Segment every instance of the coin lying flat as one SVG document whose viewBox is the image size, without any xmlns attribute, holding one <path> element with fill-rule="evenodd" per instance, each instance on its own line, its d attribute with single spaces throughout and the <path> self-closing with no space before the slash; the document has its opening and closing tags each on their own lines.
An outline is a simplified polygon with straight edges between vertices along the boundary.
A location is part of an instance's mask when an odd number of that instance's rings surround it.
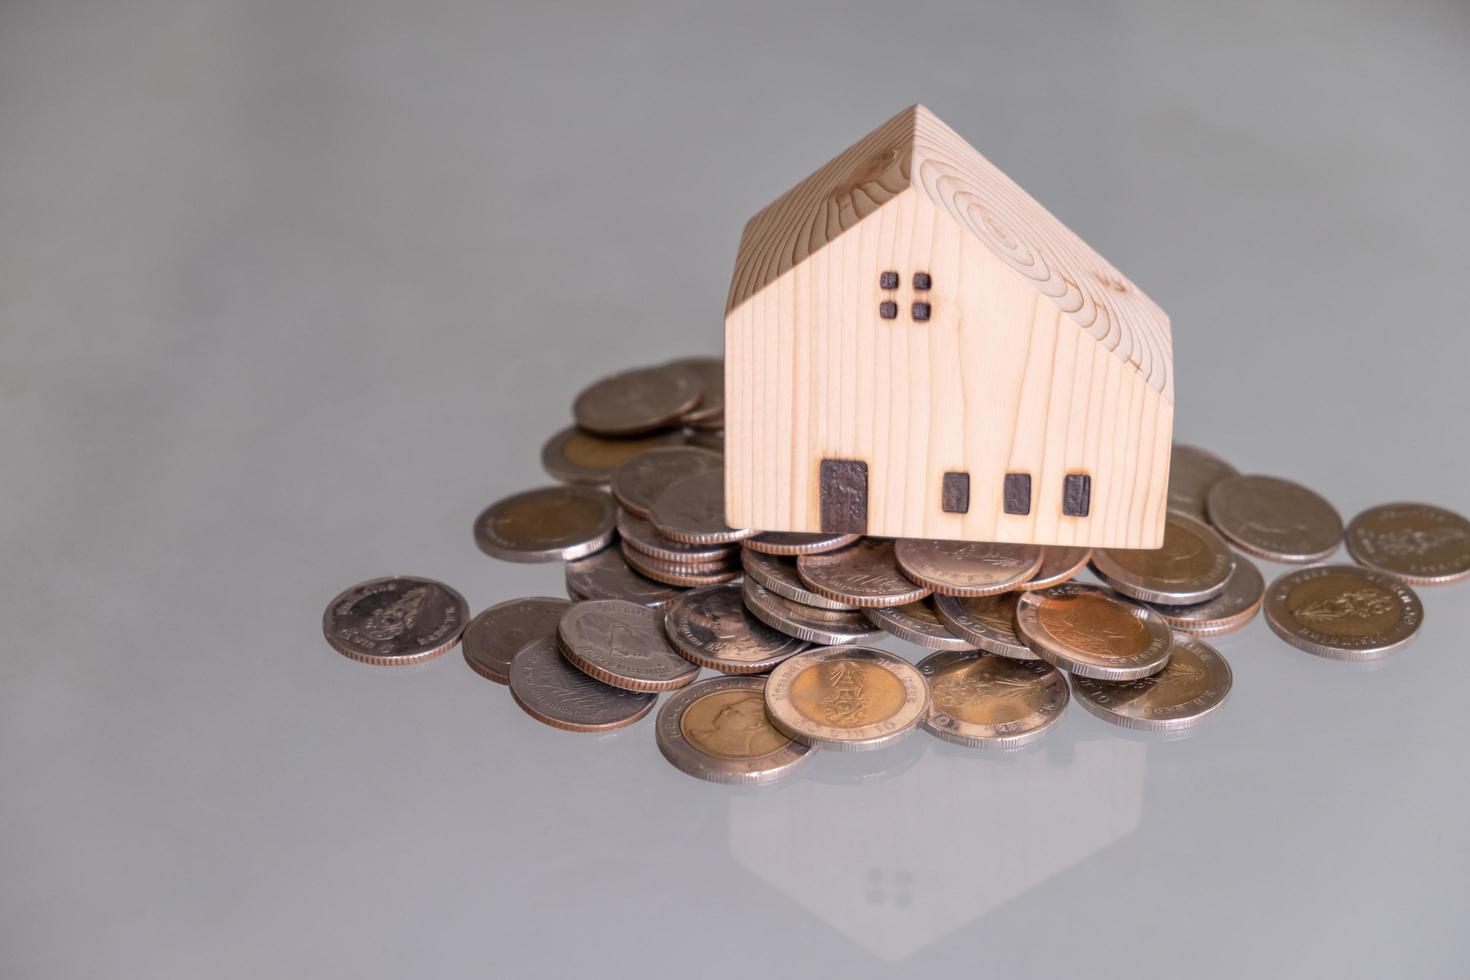
<svg viewBox="0 0 1470 980">
<path fill-rule="evenodd" d="M 1122 597 L 1109 588 L 1076 583 L 1067 583 L 1050 589 L 1023 594 L 1017 606 L 1017 623 L 1020 634 L 1040 658 L 1073 674 L 1104 680 L 1125 681 L 1156 674 L 1165 667 L 1172 647 L 1172 632 L 1157 612 Z"/>
<path fill-rule="evenodd" d="M 598 681 L 626 690 L 655 692 L 675 689 L 689 684 L 697 676 L 699 668 L 678 655 L 670 645 L 663 629 L 663 612 L 622 600 L 594 600 L 576 604 L 561 617 L 557 630 L 559 649 L 571 664 Z"/>
<path fill-rule="evenodd" d="M 516 654 L 511 665 L 509 684 L 512 697 L 523 710 L 545 724 L 568 731 L 597 732 L 620 728 L 635 723 L 650 711 L 657 698 L 654 694 L 633 692 L 612 687 L 595 680 L 568 663 L 560 653 L 554 635 L 534 639 Z"/>
<path fill-rule="evenodd" d="M 462 651 L 468 665 L 482 676 L 501 684 L 508 684 L 510 667 L 515 654 L 532 640 L 542 637 L 554 637 L 559 619 L 573 604 L 567 600 L 545 597 L 526 597 L 501 603 L 481 612 L 467 625 L 462 642 Z"/>
<path fill-rule="evenodd" d="M 712 357 L 695 357 L 678 360 L 666 365 L 667 369 L 691 374 L 703 395 L 695 407 L 684 413 L 680 420 L 680 424 L 696 428 L 719 428 L 723 426 L 725 414 L 724 359 Z"/>
<path fill-rule="evenodd" d="M 1265 583 L 1260 570 L 1245 557 L 1236 557 L 1234 568 L 1224 590 L 1217 596 L 1203 603 L 1177 606 L 1157 605 L 1152 606 L 1173 630 L 1199 636 L 1220 635 L 1236 631 L 1249 623 L 1258 613 L 1264 599 Z"/>
<path fill-rule="evenodd" d="M 1290 645 L 1316 655 L 1336 660 L 1365 661 L 1381 659 L 1401 650 L 1416 634 L 1423 621 L 1423 608 L 1415 592 L 1392 575 L 1353 565 L 1321 565 L 1285 573 L 1269 586 L 1265 602 L 1266 618 L 1273 631 Z"/>
<path fill-rule="evenodd" d="M 375 579 L 357 585 L 336 596 L 323 613 L 323 633 L 330 646 L 349 658 L 376 665 L 403 665 L 424 661 L 440 655 L 458 643 L 470 613 L 463 596 L 447 585 L 428 579 L 406 576 Z"/>
<path fill-rule="evenodd" d="M 1115 590 L 1131 598 L 1164 605 L 1183 605 L 1203 602 L 1223 592 L 1235 565 L 1234 557 L 1225 541 L 1205 523 L 1182 513 L 1172 512 L 1167 515 L 1163 543 L 1159 549 L 1145 550 L 1107 548 L 1096 551 L 1092 559 L 1095 570 Z"/>
<path fill-rule="evenodd" d="M 648 517 L 654 501 L 670 484 L 679 479 L 709 470 L 723 470 L 723 456 L 709 450 L 691 446 L 677 446 L 656 449 L 640 454 L 618 468 L 612 479 L 611 490 L 614 497 L 626 510 L 639 517 Z"/>
<path fill-rule="evenodd" d="M 856 541 L 861 536 L 856 534 L 837 534 L 774 532 L 765 532 L 743 541 L 743 546 L 758 553 L 780 556 L 798 556 L 804 554 L 814 554 L 836 550 Z"/>
<path fill-rule="evenodd" d="M 945 652 L 929 655 L 916 665 L 929 682 L 931 706 L 922 727 L 940 739 L 974 747 L 1018 748 L 1039 739 L 1062 715 L 1069 700 L 1068 685 L 1063 673 L 1040 660 L 1024 661 L 973 652 Z"/>
<path fill-rule="evenodd" d="M 770 627 L 751 613 L 744 602 L 740 585 L 726 584 L 696 589 L 686 593 L 669 606 L 665 616 L 665 629 L 675 649 L 693 664 L 732 674 L 764 673 L 783 661 L 807 648 L 806 642 Z"/>
<path fill-rule="evenodd" d="M 611 542 L 615 534 L 616 509 L 611 498 L 601 491 L 582 486 L 554 486 L 523 492 L 496 502 L 479 515 L 474 526 L 475 540 L 480 549 L 493 557 L 514 562 L 534 562 L 576 559 L 600 550 Z"/>
<path fill-rule="evenodd" d="M 935 611 L 942 622 L 957 636 L 987 652 L 1014 659 L 1031 661 L 1039 659 L 1019 634 L 1016 622 L 1016 609 L 1021 595 L 1015 592 L 981 597 L 963 597 L 941 596 L 935 597 Z"/>
<path fill-rule="evenodd" d="M 803 604 L 820 608 L 839 610 L 851 610 L 859 607 L 847 603 L 834 601 L 810 590 L 800 578 L 795 558 L 765 554 L 742 548 L 741 561 L 745 574 L 776 594 Z"/>
<path fill-rule="evenodd" d="M 938 616 L 932 597 L 900 606 L 864 609 L 864 613 L 869 621 L 891 635 L 929 649 L 945 651 L 969 651 L 975 649 L 975 645 L 955 635 Z"/>
<path fill-rule="evenodd" d="M 864 538 L 851 545 L 835 551 L 801 556 L 797 559 L 798 574 L 808 588 L 827 599 L 860 607 L 896 606 L 920 600 L 930 594 L 930 588 L 914 582 L 901 571 L 896 559 L 894 542 L 882 539 Z"/>
<path fill-rule="evenodd" d="M 626 562 L 640 574 L 667 585 L 685 587 L 697 587 L 732 581 L 740 576 L 741 570 L 738 564 L 731 562 L 693 563 L 670 562 L 657 559 L 642 553 L 624 543 L 621 552 Z"/>
<path fill-rule="evenodd" d="M 1353 519 L 1345 532 L 1348 553 L 1360 564 L 1389 573 L 1412 585 L 1448 584 L 1470 578 L 1470 521 L 1456 513 L 1433 505 L 1414 503 L 1393 503 L 1370 508 Z"/>
<path fill-rule="evenodd" d="M 683 445 L 685 436 L 675 430 L 640 437 L 619 439 L 603 438 L 571 426 L 552 436 L 543 447 L 541 456 L 543 468 L 553 477 L 563 482 L 593 485 L 608 484 L 618 467 L 640 454 L 656 448 Z"/>
<path fill-rule="evenodd" d="M 718 429 L 695 429 L 689 430 L 687 440 L 688 444 L 720 453 L 723 455 L 725 447 L 725 437 L 723 428 Z"/>
<path fill-rule="evenodd" d="M 1057 585 L 1072 579 L 1084 569 L 1092 556 L 1091 548 L 1048 546 L 1042 548 L 1042 563 L 1037 572 L 1027 581 L 1017 584 L 1015 588 L 1020 591 L 1033 591 Z"/>
<path fill-rule="evenodd" d="M 873 626 L 858 610 L 834 610 L 808 606 L 771 592 L 752 579 L 746 579 L 742 587 L 742 597 L 751 613 L 766 624 L 783 633 L 811 643 L 828 644 L 843 644 L 882 636 L 882 631 Z"/>
<path fill-rule="evenodd" d="M 573 599 L 582 600 L 620 599 L 655 608 L 662 608 L 683 592 L 683 589 L 657 582 L 638 573 L 627 564 L 618 548 L 607 548 L 588 557 L 565 563 L 565 579 L 568 593 Z"/>
<path fill-rule="evenodd" d="M 930 700 L 924 676 L 911 663 L 887 651 L 855 646 L 840 646 L 811 650 L 786 660 L 773 671 L 765 685 L 765 707 L 772 724 L 789 736 L 810 745 L 844 751 L 877 749 L 904 737 L 926 717 Z"/>
<path fill-rule="evenodd" d="M 1034 575 L 1042 561 L 1041 548 L 1025 545 L 921 539 L 900 539 L 893 544 L 896 560 L 904 575 L 939 594 L 972 596 L 996 594 L 1011 590 Z"/>
<path fill-rule="evenodd" d="M 667 760 L 684 773 L 713 782 L 729 784 L 757 784 L 771 782 L 792 772 L 810 757 L 811 748 L 776 729 L 767 718 L 764 705 L 765 678 L 751 677 L 717 677 L 700 681 L 671 696 L 659 710 L 656 728 L 658 747 Z"/>
<path fill-rule="evenodd" d="M 618 532 L 624 544 L 651 557 L 673 562 L 702 563 L 732 560 L 736 557 L 738 545 L 718 544 L 703 545 L 677 541 L 660 534 L 649 521 L 623 510 L 619 510 L 617 521 Z"/>
<path fill-rule="evenodd" d="M 725 522 L 724 470 L 720 467 L 682 478 L 673 482 L 656 498 L 648 516 L 656 529 L 667 537 L 693 544 L 732 543 L 757 534 L 755 530 L 730 528 Z"/>
<path fill-rule="evenodd" d="M 1227 662 L 1214 648 L 1193 636 L 1181 635 L 1175 638 L 1173 650 L 1163 671 L 1148 677 L 1124 683 L 1111 683 L 1083 677 L 1072 678 L 1076 697 L 1085 709 L 1100 718 L 1125 728 L 1154 731 L 1179 731 L 1193 727 L 1220 708 L 1231 690 L 1232 672 Z"/>
<path fill-rule="evenodd" d="M 676 424 L 684 414 L 695 407 L 703 395 L 698 379 L 692 373 L 666 367 L 652 367 L 626 371 L 602 379 L 582 391 L 575 399 L 573 413 L 577 425 L 590 433 L 607 436 L 625 436 L 636 435 Z"/>
<path fill-rule="evenodd" d="M 1230 542 L 1250 554 L 1278 562 L 1308 562 L 1324 559 L 1335 552 L 1342 540 L 1343 530 L 1341 518 L 1331 504 L 1312 490 L 1288 480 L 1269 476 L 1245 475 L 1223 478 L 1210 489 L 1206 505 L 1210 523 Z"/>
<path fill-rule="evenodd" d="M 1176 443 L 1172 447 L 1168 492 L 1168 508 L 1202 520 L 1206 518 L 1206 499 L 1211 488 L 1222 479 L 1238 475 L 1235 468 L 1215 455 L 1192 445 Z"/>
</svg>

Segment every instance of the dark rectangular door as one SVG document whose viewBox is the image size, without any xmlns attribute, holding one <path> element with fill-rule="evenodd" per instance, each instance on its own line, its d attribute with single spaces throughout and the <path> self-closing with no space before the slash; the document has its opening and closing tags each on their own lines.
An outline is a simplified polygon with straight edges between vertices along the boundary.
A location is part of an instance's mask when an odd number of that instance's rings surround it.
<svg viewBox="0 0 1470 980">
<path fill-rule="evenodd" d="M 865 461 L 826 459 L 820 465 L 821 524 L 823 533 L 867 533 L 868 471 Z"/>
</svg>

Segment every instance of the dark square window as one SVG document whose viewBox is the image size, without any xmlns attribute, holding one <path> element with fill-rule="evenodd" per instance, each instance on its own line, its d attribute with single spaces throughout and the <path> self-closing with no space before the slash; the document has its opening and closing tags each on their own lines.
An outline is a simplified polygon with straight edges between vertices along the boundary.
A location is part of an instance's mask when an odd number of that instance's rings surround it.
<svg viewBox="0 0 1470 980">
<path fill-rule="evenodd" d="M 1028 515 L 1031 508 L 1031 475 L 1024 473 L 1007 473 L 1004 478 L 1003 491 L 1004 513 L 1012 515 Z"/>
<path fill-rule="evenodd" d="M 1091 480 L 1090 475 L 1080 474 L 1067 474 L 1064 479 L 1063 513 L 1067 516 L 1086 517 L 1090 510 Z"/>
<path fill-rule="evenodd" d="M 880 288 L 887 290 L 893 290 L 898 288 L 900 280 L 898 271 L 885 271 L 880 274 Z"/>
<path fill-rule="evenodd" d="M 913 279 L 913 288 L 916 290 L 929 290 L 932 285 L 932 280 L 930 274 L 926 272 L 915 272 Z"/>
<path fill-rule="evenodd" d="M 821 516 L 821 528 L 824 533 L 842 533 L 865 534 L 867 530 L 868 485 L 868 467 L 863 460 L 822 459 L 819 469 L 819 485 Z"/>
<path fill-rule="evenodd" d="M 897 304 L 892 301 L 884 301 L 880 303 L 879 309 L 880 317 L 887 319 L 895 319 L 897 316 Z"/>
<path fill-rule="evenodd" d="M 912 315 L 914 320 L 921 322 L 929 320 L 931 312 L 931 307 L 929 303 L 925 302 L 915 302 L 912 307 Z"/>
<path fill-rule="evenodd" d="M 942 510 L 947 513 L 967 513 L 969 509 L 970 478 L 968 472 L 954 471 L 943 473 L 942 486 Z"/>
</svg>

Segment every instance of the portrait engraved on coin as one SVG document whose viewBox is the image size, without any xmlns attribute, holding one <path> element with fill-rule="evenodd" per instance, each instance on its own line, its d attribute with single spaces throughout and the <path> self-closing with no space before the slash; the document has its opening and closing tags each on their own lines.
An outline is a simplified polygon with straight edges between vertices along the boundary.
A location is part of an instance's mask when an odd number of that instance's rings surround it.
<svg viewBox="0 0 1470 980">
<path fill-rule="evenodd" d="M 622 600 L 595 600 L 576 604 L 564 614 L 558 625 L 557 634 L 562 652 L 573 665 L 598 680 L 616 687 L 639 691 L 662 691 L 684 686 L 697 677 L 698 667 L 678 655 L 669 643 L 663 625 L 663 612 Z"/>
<path fill-rule="evenodd" d="M 759 692 L 751 690 L 715 692 L 694 702 L 684 712 L 680 726 L 686 738 L 696 747 L 712 755 L 729 759 L 749 759 L 771 754 L 784 748 L 792 741 L 770 725 L 766 718 L 763 698 Z"/>
<path fill-rule="evenodd" d="M 697 682 L 669 696 L 659 711 L 655 734 L 659 750 L 670 763 L 686 773 L 708 781 L 732 784 L 766 783 L 783 777 L 802 765 L 811 753 L 810 747 L 775 728 L 767 715 L 764 702 L 765 678 L 749 676 L 721 676 Z"/>
<path fill-rule="evenodd" d="M 768 670 L 783 660 L 806 649 L 807 643 L 766 624 L 746 607 L 741 586 L 726 584 L 697 589 L 683 595 L 670 606 L 665 618 L 666 631 L 681 655 L 695 664 L 730 673 L 753 673 Z"/>
<path fill-rule="evenodd" d="M 469 666 L 482 676 L 499 683 L 508 683 L 510 665 L 515 654 L 536 638 L 554 636 L 559 618 L 573 605 L 570 601 L 546 597 L 526 597 L 507 601 L 485 610 L 470 621 L 462 640 L 463 654 Z"/>
<path fill-rule="evenodd" d="M 468 619 L 468 607 L 460 594 L 442 583 L 411 577 L 392 577 L 363 582 L 334 598 L 323 615 L 323 634 L 332 647 L 349 658 L 378 665 L 410 664 L 437 656 L 457 643 Z"/>
</svg>

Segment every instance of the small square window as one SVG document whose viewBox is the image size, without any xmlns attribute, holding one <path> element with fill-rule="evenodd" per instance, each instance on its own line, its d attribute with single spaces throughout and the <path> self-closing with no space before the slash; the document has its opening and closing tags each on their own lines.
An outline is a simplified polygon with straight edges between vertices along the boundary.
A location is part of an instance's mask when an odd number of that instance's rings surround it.
<svg viewBox="0 0 1470 980">
<path fill-rule="evenodd" d="M 1004 513 L 1011 515 L 1028 515 L 1031 508 L 1031 476 L 1025 473 L 1007 473 L 1004 478 L 1003 491 Z"/>
<path fill-rule="evenodd" d="M 926 272 L 915 272 L 913 279 L 913 288 L 916 290 L 929 290 L 932 284 L 932 280 L 930 274 Z"/>
<path fill-rule="evenodd" d="M 919 322 L 928 321 L 931 314 L 931 307 L 929 303 L 925 302 L 915 302 L 912 307 L 912 316 L 914 320 Z"/>
<path fill-rule="evenodd" d="M 967 513 L 969 509 L 969 490 L 970 478 L 968 472 L 956 471 L 952 471 L 943 473 L 942 484 L 942 510 L 947 513 Z"/>
<path fill-rule="evenodd" d="M 884 301 L 880 303 L 879 310 L 880 317 L 884 319 L 895 319 L 897 316 L 897 304 L 892 301 Z"/>
<path fill-rule="evenodd" d="M 887 290 L 893 290 L 898 288 L 900 280 L 898 271 L 885 271 L 880 274 L 880 288 Z"/>
<path fill-rule="evenodd" d="M 1079 517 L 1087 517 L 1090 510 L 1091 477 L 1084 474 L 1067 474 L 1064 479 L 1063 511 L 1066 516 Z"/>
</svg>

